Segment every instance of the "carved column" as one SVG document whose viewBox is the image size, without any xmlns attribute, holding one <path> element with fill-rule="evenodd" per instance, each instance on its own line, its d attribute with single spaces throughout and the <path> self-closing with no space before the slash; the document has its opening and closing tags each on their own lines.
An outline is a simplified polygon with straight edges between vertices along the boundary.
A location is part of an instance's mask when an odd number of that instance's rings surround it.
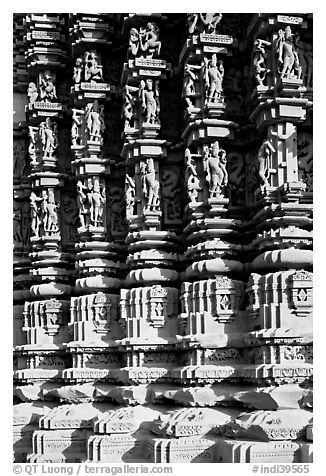
<svg viewBox="0 0 326 476">
<path fill-rule="evenodd" d="M 224 66 L 225 58 L 230 55 L 237 42 L 232 35 L 222 33 L 223 21 L 222 14 L 203 14 L 188 14 L 189 35 L 180 57 L 184 73 L 183 96 L 185 100 L 185 126 L 183 137 L 186 144 L 185 155 L 185 183 L 188 195 L 188 202 L 186 209 L 188 223 L 184 230 L 188 247 L 185 255 L 188 265 L 186 269 L 181 291 L 182 310 L 180 316 L 180 332 L 198 342 L 206 342 L 209 334 L 211 342 L 215 339 L 223 345 L 243 329 L 243 319 L 242 304 L 244 293 L 243 283 L 237 277 L 241 273 L 242 267 L 236 256 L 237 246 L 229 242 L 229 237 L 240 222 L 227 216 L 229 201 L 227 196 L 228 176 L 227 166 L 229 142 L 234 140 L 234 132 L 237 126 L 234 122 L 225 119 L 225 110 L 228 98 L 224 91 Z"/>
<path fill-rule="evenodd" d="M 28 383 L 41 382 L 51 378 L 60 380 L 62 369 L 66 364 L 63 345 L 68 339 L 68 330 L 69 298 L 71 291 L 69 272 L 71 268 L 69 257 L 62 249 L 62 229 L 60 203 L 65 176 L 60 170 L 59 131 L 65 108 L 58 93 L 61 71 L 65 67 L 66 53 L 66 19 L 65 15 L 29 14 L 24 17 L 24 47 L 29 81 L 27 91 L 28 103 L 25 108 L 26 114 L 26 128 L 29 133 L 29 144 L 28 149 L 29 163 L 28 167 L 30 184 L 29 205 L 30 220 L 29 225 L 29 239 L 31 246 L 31 276 L 32 286 L 25 302 L 23 314 L 24 320 L 23 329 L 26 333 L 26 344 L 15 347 L 20 361 L 15 376 L 17 383 Z"/>
<path fill-rule="evenodd" d="M 70 39 L 72 50 L 73 74 L 71 92 L 73 99 L 71 114 L 71 146 L 74 156 L 72 165 L 75 176 L 78 209 L 77 228 L 78 236 L 76 246 L 76 273 L 75 296 L 71 298 L 70 309 L 70 324 L 71 340 L 68 347 L 72 355 L 73 367 L 64 372 L 66 382 L 97 379 L 100 374 L 103 378 L 108 377 L 109 371 L 107 364 L 111 361 L 108 347 L 123 336 L 123 330 L 118 321 L 119 317 L 118 309 L 120 278 L 120 244 L 113 243 L 110 231 L 112 214 L 109 209 L 109 197 L 111 165 L 113 161 L 108 152 L 108 113 L 116 87 L 108 81 L 109 52 L 112 44 L 112 15 L 97 15 L 77 14 L 70 17 Z M 99 361 L 100 353 L 105 354 L 100 359 L 102 363 L 95 368 L 94 364 Z"/>
<path fill-rule="evenodd" d="M 124 142 L 122 155 L 126 163 L 126 217 L 129 227 L 129 233 L 126 240 L 129 253 L 127 260 L 128 272 L 125 282 L 125 286 L 121 291 L 121 317 L 126 329 L 126 342 L 132 344 L 165 344 L 174 340 L 177 330 L 177 321 L 178 291 L 174 285 L 179 276 L 175 269 L 177 236 L 163 225 L 162 168 L 167 156 L 167 141 L 160 138 L 161 132 L 160 92 L 162 83 L 171 67 L 161 56 L 162 45 L 157 24 L 150 17 L 135 15 L 131 15 L 124 20 L 125 33 L 129 35 L 128 59 L 123 67 L 122 80 L 123 88 Z M 161 21 L 159 14 L 156 20 Z"/>
</svg>

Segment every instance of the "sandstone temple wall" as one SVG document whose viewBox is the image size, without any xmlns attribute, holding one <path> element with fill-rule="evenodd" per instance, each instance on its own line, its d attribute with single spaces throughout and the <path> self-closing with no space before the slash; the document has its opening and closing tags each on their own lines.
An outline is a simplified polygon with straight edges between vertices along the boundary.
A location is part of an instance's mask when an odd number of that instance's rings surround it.
<svg viewBox="0 0 326 476">
<path fill-rule="evenodd" d="M 312 14 L 55 14 L 14 14 L 14 215 L 14 457 L 16 462 L 145 462 L 166 463 L 312 462 L 312 87 Z"/>
</svg>

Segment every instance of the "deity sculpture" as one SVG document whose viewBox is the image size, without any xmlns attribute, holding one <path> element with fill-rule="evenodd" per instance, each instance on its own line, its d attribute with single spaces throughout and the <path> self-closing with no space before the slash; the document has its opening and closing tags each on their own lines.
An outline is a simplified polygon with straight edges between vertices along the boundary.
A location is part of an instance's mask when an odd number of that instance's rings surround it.
<svg viewBox="0 0 326 476">
<path fill-rule="evenodd" d="M 198 190 L 200 189 L 200 185 L 199 180 L 197 176 L 196 166 L 189 148 L 186 148 L 185 153 L 185 161 L 186 167 L 185 178 L 185 182 L 189 198 L 191 203 L 195 203 L 198 196 Z"/>
<path fill-rule="evenodd" d="M 95 82 L 99 82 L 104 81 L 103 78 L 103 66 L 100 64 L 98 56 L 94 50 L 85 53 L 85 71 L 84 73 L 85 77 L 85 81 Z"/>
<path fill-rule="evenodd" d="M 32 191 L 30 195 L 30 199 L 31 221 L 31 226 L 32 232 L 34 236 L 39 237 L 39 229 L 41 221 L 41 211 L 38 205 L 39 202 L 43 202 L 45 200 L 41 197 L 39 197 Z"/>
<path fill-rule="evenodd" d="M 59 144 L 57 136 L 57 124 L 52 122 L 48 116 L 45 121 L 40 124 L 39 129 L 39 134 L 42 142 L 43 158 L 52 158 L 54 152 L 57 148 Z"/>
<path fill-rule="evenodd" d="M 270 186 L 270 184 L 268 180 L 270 175 L 271 163 L 271 156 L 272 152 L 276 152 L 274 147 L 267 138 L 260 147 L 258 151 L 257 162 L 256 166 L 258 175 L 264 188 Z"/>
<path fill-rule="evenodd" d="M 204 82 L 205 100 L 205 104 L 210 103 L 214 103 L 220 101 L 223 90 L 222 87 L 222 83 L 224 75 L 224 69 L 222 60 L 217 61 L 216 55 L 214 52 L 210 61 L 207 57 L 204 57 L 203 74 Z"/>
<path fill-rule="evenodd" d="M 148 158 L 145 162 L 140 163 L 142 178 L 141 176 L 142 187 L 142 191 L 144 196 L 147 200 L 147 205 L 144 211 L 156 211 L 158 208 L 160 203 L 159 192 L 159 181 L 155 177 L 156 173 L 155 171 L 154 162 L 152 158 Z"/>
<path fill-rule="evenodd" d="M 125 180 L 125 187 L 126 207 L 126 214 L 129 215 L 133 215 L 133 213 L 135 201 L 136 188 L 134 179 L 127 174 L 126 173 Z"/>
<path fill-rule="evenodd" d="M 158 81 L 155 81 L 154 90 L 153 87 L 153 80 L 149 78 L 145 80 L 147 81 L 141 80 L 139 88 L 139 96 L 141 103 L 143 113 L 145 116 L 145 122 L 149 124 L 158 124 L 158 119 L 160 106 L 159 105 L 159 92 Z"/>
<path fill-rule="evenodd" d="M 211 34 L 216 32 L 217 27 L 223 17 L 222 13 L 189 13 L 187 18 L 188 23 L 189 33 L 192 34 L 194 33 L 196 29 L 200 32 L 207 30 L 207 33 Z"/>
<path fill-rule="evenodd" d="M 198 79 L 199 75 L 193 70 L 197 70 L 202 68 L 199 66 L 194 65 L 186 64 L 184 68 L 184 74 L 183 95 L 184 97 L 188 107 L 190 108 L 194 107 L 192 100 L 196 92 L 195 83 Z"/>
<path fill-rule="evenodd" d="M 89 198 L 90 206 L 90 215 L 91 221 L 94 226 L 103 226 L 103 217 L 104 205 L 106 202 L 106 194 L 105 187 L 102 187 L 102 191 L 100 188 L 99 180 L 95 178 L 93 182 L 93 187 L 92 192 L 88 194 Z"/>
<path fill-rule="evenodd" d="M 45 212 L 44 221 L 44 231 L 48 233 L 55 233 L 59 231 L 58 222 L 58 218 L 57 211 L 59 207 L 55 202 L 54 192 L 53 189 L 48 189 L 47 195 L 44 195 L 44 214 Z"/>
<path fill-rule="evenodd" d="M 79 84 L 81 81 L 82 74 L 83 68 L 83 61 L 81 58 L 77 58 L 76 61 L 73 74 L 73 78 L 74 84 Z"/>
<path fill-rule="evenodd" d="M 300 64 L 298 54 L 296 51 L 293 39 L 292 40 L 293 35 L 291 31 L 291 27 L 287 26 L 284 31 L 280 29 L 278 33 L 278 38 L 276 42 L 276 49 L 278 56 L 278 61 L 280 65 L 280 76 L 283 80 L 284 77 L 289 78 L 295 75 L 295 69 L 296 71 L 296 75 L 299 79 L 301 75 L 300 70 Z"/>
<path fill-rule="evenodd" d="M 27 94 L 29 99 L 29 104 L 33 105 L 36 101 L 38 97 L 38 90 L 36 85 L 34 82 L 30 82 L 28 88 Z"/>
<path fill-rule="evenodd" d="M 55 74 L 53 74 L 48 70 L 47 70 L 42 74 L 40 74 L 39 88 L 40 90 L 40 99 L 45 101 L 46 102 L 50 102 L 57 99 L 56 93 L 55 80 Z"/>
<path fill-rule="evenodd" d="M 220 196 L 222 192 L 223 187 L 227 186 L 228 180 L 228 176 L 226 168 L 226 154 L 225 150 L 219 148 L 219 142 L 215 141 L 210 149 L 205 148 L 203 163 L 206 174 L 206 180 L 208 181 L 209 185 L 210 198 L 216 198 Z"/>
<path fill-rule="evenodd" d="M 271 43 L 265 40 L 257 39 L 255 42 L 254 50 L 253 65 L 253 73 L 258 85 L 263 86 L 267 75 L 270 71 L 266 65 L 267 55 L 265 47 L 271 45 Z"/>
<path fill-rule="evenodd" d="M 93 103 L 89 103 L 86 108 L 86 121 L 87 127 L 89 134 L 89 140 L 96 142 L 101 142 L 102 139 L 101 134 L 105 129 L 104 116 L 104 105 L 99 106 L 97 99 Z"/>
</svg>

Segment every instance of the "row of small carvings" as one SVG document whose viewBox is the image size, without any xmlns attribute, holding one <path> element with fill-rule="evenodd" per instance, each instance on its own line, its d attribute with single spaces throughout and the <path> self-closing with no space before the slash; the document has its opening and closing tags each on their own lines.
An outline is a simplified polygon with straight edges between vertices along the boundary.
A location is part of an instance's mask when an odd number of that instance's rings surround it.
<svg viewBox="0 0 326 476">
<path fill-rule="evenodd" d="M 247 307 L 245 301 L 245 283 L 222 276 L 218 276 L 214 279 L 199 281 L 192 283 L 183 283 L 181 287 L 181 320 L 186 320 L 185 325 L 189 324 L 189 332 L 195 331 L 193 319 L 204 318 L 207 322 L 216 318 L 221 322 L 231 322 L 245 309 L 261 328 L 276 325 L 274 313 L 276 312 L 287 321 L 293 317 L 306 317 L 312 312 L 312 273 L 301 271 L 284 271 L 263 276 L 255 274 L 251 276 L 246 290 L 249 298 Z M 179 291 L 175 288 L 157 285 L 149 287 L 143 287 L 120 291 L 120 295 L 100 293 L 71 298 L 71 302 L 53 299 L 42 301 L 26 302 L 24 306 L 24 330 L 31 328 L 44 328 L 49 335 L 57 333 L 61 325 L 68 324 L 69 306 L 71 313 L 71 324 L 87 323 L 91 326 L 89 332 L 107 332 L 112 324 L 119 321 L 125 328 L 127 321 L 147 320 L 155 327 L 162 327 L 170 320 L 178 316 Z M 21 312 L 21 307 L 17 305 L 16 316 Z M 120 319 L 118 311 L 120 307 Z"/>
<path fill-rule="evenodd" d="M 258 387 L 252 384 L 217 383 L 212 385 L 190 386 L 157 383 L 125 386 L 96 382 L 68 385 L 48 381 L 14 387 L 13 394 L 16 401 L 27 403 L 23 408 L 28 410 L 24 415 L 24 419 L 29 412 L 37 412 L 37 407 L 41 408 L 44 415 L 43 408 L 53 408 L 58 402 L 65 403 L 72 403 L 103 402 L 130 406 L 141 405 L 180 405 L 184 407 L 216 407 L 214 406 L 245 408 L 260 410 L 273 410 L 285 408 L 292 409 L 304 408 L 313 409 L 313 394 L 311 385 L 288 384 L 279 386 L 271 385 L 267 387 Z"/>
<path fill-rule="evenodd" d="M 84 453 L 91 460 L 105 461 L 105 456 L 120 458 L 126 455 L 133 456 L 141 450 L 146 454 L 148 449 L 154 451 L 158 443 L 171 442 L 185 452 L 187 446 L 193 449 L 205 449 L 199 443 L 208 444 L 202 437 L 209 434 L 210 444 L 217 446 L 227 438 L 242 438 L 256 442 L 282 442 L 279 448 L 283 450 L 290 443 L 300 438 L 312 439 L 312 413 L 304 410 L 281 410 L 269 412 L 261 411 L 239 414 L 239 410 L 185 409 L 164 412 L 144 407 L 112 409 L 105 408 L 95 409 L 85 405 L 66 405 L 56 408 L 40 418 L 39 426 L 51 430 L 35 430 L 33 436 L 33 452 L 35 456 L 46 455 L 51 458 L 64 452 L 68 458 L 73 453 Z M 19 434 L 19 425 L 15 425 L 16 435 Z M 223 441 L 219 440 L 219 434 L 223 434 Z M 160 438 L 168 437 L 167 441 Z M 22 435 L 25 429 L 21 428 Z"/>
<path fill-rule="evenodd" d="M 185 408 L 169 410 L 165 407 L 147 407 L 141 406 L 117 408 L 113 405 L 101 404 L 93 405 L 85 403 L 64 405 L 48 410 L 46 415 L 39 418 L 39 428 L 52 430 L 59 429 L 93 429 L 94 432 L 102 434 L 126 434 L 136 431 L 141 427 L 145 430 L 160 436 L 173 437 L 212 434 L 223 434 L 228 437 L 233 438 L 241 437 L 260 441 L 279 440 L 295 440 L 305 435 L 306 427 L 312 423 L 312 412 L 304 409 L 258 410 L 242 413 L 239 409 Z M 30 416 L 19 418 L 19 409 L 16 414 L 16 425 L 21 421 L 23 425 Z M 19 406 L 26 407 L 26 403 Z M 48 436 L 51 440 L 51 431 Z"/>
</svg>

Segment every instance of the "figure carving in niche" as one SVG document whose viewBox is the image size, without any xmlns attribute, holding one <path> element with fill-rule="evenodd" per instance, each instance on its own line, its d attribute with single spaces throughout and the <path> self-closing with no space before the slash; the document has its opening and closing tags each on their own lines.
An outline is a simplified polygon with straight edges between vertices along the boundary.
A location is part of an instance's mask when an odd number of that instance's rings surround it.
<svg viewBox="0 0 326 476">
<path fill-rule="evenodd" d="M 188 30 L 191 35 L 196 31 L 201 32 L 207 30 L 207 33 L 216 33 L 217 26 L 220 22 L 223 16 L 222 13 L 189 13 L 187 18 L 188 26 Z"/>
<path fill-rule="evenodd" d="M 198 190 L 200 189 L 200 185 L 199 180 L 197 176 L 196 165 L 189 148 L 186 148 L 185 153 L 185 162 L 186 166 L 185 177 L 185 182 L 189 198 L 191 203 L 195 204 L 198 197 Z"/>
<path fill-rule="evenodd" d="M 257 162 L 257 169 L 258 175 L 262 184 L 263 184 L 263 188 L 270 186 L 269 179 L 270 175 L 270 171 L 272 167 L 271 158 L 272 160 L 272 152 L 275 153 L 276 151 L 270 141 L 267 138 L 260 147 L 258 151 Z"/>
<path fill-rule="evenodd" d="M 76 242 L 77 238 L 78 214 L 78 210 L 76 200 L 69 196 L 65 196 L 62 201 L 62 212 L 63 210 L 62 217 L 64 222 L 62 228 L 61 233 L 62 237 L 62 241 L 66 243 L 69 242 Z"/>
<path fill-rule="evenodd" d="M 28 88 L 27 94 L 29 99 L 29 104 L 33 105 L 36 101 L 38 97 L 38 90 L 36 85 L 34 82 L 30 82 Z"/>
<path fill-rule="evenodd" d="M 94 103 L 89 103 L 86 108 L 86 121 L 87 127 L 89 134 L 89 140 L 92 142 L 101 142 L 102 140 L 101 133 L 105 130 L 104 115 L 104 105 L 99 106 L 98 100 L 95 100 Z"/>
<path fill-rule="evenodd" d="M 58 218 L 57 211 L 60 207 L 55 202 L 54 192 L 53 189 L 48 189 L 48 195 L 45 192 L 43 202 L 45 216 L 44 217 L 44 231 L 50 233 L 55 233 L 59 230 L 58 223 Z"/>
<path fill-rule="evenodd" d="M 271 71 L 267 67 L 266 63 L 267 55 L 265 47 L 271 45 L 271 43 L 265 40 L 257 39 L 254 46 L 253 69 L 253 73 L 258 85 L 263 86 L 267 86 L 264 84 L 267 74 Z"/>
<path fill-rule="evenodd" d="M 41 215 L 43 215 L 42 211 L 38 205 L 38 203 L 43 202 L 44 199 L 42 197 L 38 197 L 33 190 L 30 195 L 30 199 L 31 221 L 31 226 L 32 232 L 34 236 L 39 237 L 39 229 L 41 221 Z"/>
<path fill-rule="evenodd" d="M 125 180 L 125 186 L 126 206 L 126 212 L 127 216 L 133 215 L 134 213 L 134 209 L 136 192 L 136 188 L 134 179 L 127 174 L 126 173 Z"/>
<path fill-rule="evenodd" d="M 212 102 L 217 102 L 221 100 L 222 91 L 222 83 L 224 75 L 224 69 L 222 60 L 217 61 L 216 55 L 214 52 L 210 61 L 207 57 L 204 57 L 203 73 L 204 81 L 205 100 L 205 104 Z"/>
<path fill-rule="evenodd" d="M 18 141 L 14 143 L 13 152 L 14 158 L 13 167 L 13 171 L 14 175 L 16 175 L 20 176 L 23 174 L 25 167 L 25 160 L 26 154 L 25 143 L 23 143 L 19 141 Z"/>
<path fill-rule="evenodd" d="M 87 197 L 84 192 L 85 191 L 89 189 L 84 185 L 83 184 L 81 180 L 78 180 L 77 185 L 77 191 L 78 195 L 77 196 L 77 200 L 79 212 L 79 217 L 82 228 L 86 226 L 86 222 L 85 217 L 87 215 L 88 211 L 85 205 L 86 199 L 87 201 Z"/>
<path fill-rule="evenodd" d="M 142 111 L 145 116 L 145 122 L 151 124 L 158 124 L 159 108 L 159 92 L 158 81 L 155 81 L 153 90 L 153 80 L 149 78 L 145 80 L 147 81 L 141 80 L 139 88 L 139 96 L 141 103 L 142 107 Z"/>
<path fill-rule="evenodd" d="M 54 152 L 59 145 L 57 137 L 57 124 L 55 123 L 52 124 L 51 120 L 48 116 L 45 121 L 41 123 L 39 127 L 39 131 L 42 143 L 43 158 L 52 158 Z"/>
<path fill-rule="evenodd" d="M 132 95 L 132 92 L 138 91 L 138 87 L 127 86 L 127 84 L 124 88 L 123 97 L 123 113 L 125 122 L 124 123 L 124 128 L 125 130 L 133 126 L 132 122 L 134 113 L 134 107 L 135 99 Z"/>
<path fill-rule="evenodd" d="M 312 87 L 312 64 L 313 66 L 312 51 L 310 45 L 301 41 L 299 32 L 294 35 L 294 42 L 299 61 L 301 68 L 301 76 L 302 77 L 298 78 L 303 80 L 303 85 L 309 88 Z"/>
<path fill-rule="evenodd" d="M 193 71 L 197 69 L 198 70 L 202 68 L 199 66 L 194 65 L 186 64 L 184 68 L 184 74 L 183 95 L 184 97 L 188 107 L 193 109 L 194 105 L 192 101 L 194 99 L 193 98 L 196 93 L 195 82 L 199 80 L 199 75 Z"/>
<path fill-rule="evenodd" d="M 245 203 L 245 194 L 246 190 L 245 183 L 245 166 L 244 157 L 240 154 L 236 152 L 228 153 L 228 186 L 230 197 L 232 203 L 243 204 Z"/>
<path fill-rule="evenodd" d="M 148 158 L 145 162 L 141 162 L 140 167 L 141 173 L 142 191 L 144 196 L 147 200 L 147 204 L 144 211 L 157 211 L 160 202 L 159 197 L 159 181 L 155 177 L 156 173 L 155 171 L 154 162 L 152 158 Z"/>
<path fill-rule="evenodd" d="M 85 54 L 85 81 L 95 82 L 99 82 L 104 81 L 103 78 L 103 67 L 100 63 L 99 58 L 95 50 L 91 50 L 93 51 L 87 52 Z"/>
<path fill-rule="evenodd" d="M 81 58 L 77 58 L 76 61 L 73 74 L 73 80 L 75 84 L 79 84 L 81 82 L 83 67 L 83 61 Z"/>
<path fill-rule="evenodd" d="M 307 132 L 299 132 L 297 141 L 298 155 L 298 167 L 299 179 L 306 184 L 306 191 L 310 193 L 313 189 L 313 145 L 312 134 Z"/>
<path fill-rule="evenodd" d="M 98 179 L 94 178 L 93 185 L 91 193 L 88 193 L 88 197 L 90 204 L 90 213 L 91 223 L 95 226 L 103 226 L 103 217 L 104 205 L 106 202 L 106 191 L 104 186 L 102 184 L 102 191 L 100 188 L 100 184 Z"/>
<path fill-rule="evenodd" d="M 181 217 L 180 177 L 180 170 L 176 165 L 171 165 L 162 169 L 162 182 L 161 193 L 164 210 L 164 214 L 166 219 L 171 220 L 179 220 Z"/>
<path fill-rule="evenodd" d="M 125 231 L 125 225 L 124 214 L 125 210 L 124 201 L 124 191 L 122 187 L 116 186 L 110 186 L 109 193 L 110 193 L 109 197 L 109 201 L 110 213 L 109 212 L 110 220 L 110 227 L 111 233 L 119 233 Z"/>
<path fill-rule="evenodd" d="M 206 173 L 206 180 L 208 181 L 209 185 L 210 198 L 216 198 L 220 196 L 222 191 L 223 187 L 227 185 L 228 181 L 228 175 L 226 169 L 226 154 L 225 150 L 219 148 L 219 142 L 217 141 L 212 144 L 211 149 L 205 148 L 203 162 L 204 166 L 204 170 Z"/>
<path fill-rule="evenodd" d="M 44 74 L 40 73 L 39 87 L 40 91 L 40 98 L 41 100 L 45 100 L 45 102 L 50 102 L 56 99 L 57 99 L 56 93 L 55 80 L 55 74 L 53 74 L 48 70 L 47 70 L 43 73 Z"/>
<path fill-rule="evenodd" d="M 81 115 L 84 111 L 76 109 L 72 109 L 73 114 L 72 117 L 72 125 L 71 132 L 72 146 L 77 146 L 81 145 L 81 140 L 80 127 L 82 124 L 82 120 Z"/>
<path fill-rule="evenodd" d="M 276 42 L 276 50 L 278 54 L 278 61 L 280 66 L 279 70 L 281 78 L 289 78 L 295 75 L 295 70 L 298 70 L 296 75 L 299 79 L 300 75 L 300 69 L 299 58 L 297 53 L 295 47 L 292 37 L 293 37 L 290 26 L 287 26 L 284 31 L 280 29 L 278 32 L 278 38 Z"/>
<path fill-rule="evenodd" d="M 16 245 L 20 245 L 23 243 L 22 226 L 22 211 L 15 201 L 14 200 L 13 209 L 13 238 L 14 242 Z"/>
</svg>

